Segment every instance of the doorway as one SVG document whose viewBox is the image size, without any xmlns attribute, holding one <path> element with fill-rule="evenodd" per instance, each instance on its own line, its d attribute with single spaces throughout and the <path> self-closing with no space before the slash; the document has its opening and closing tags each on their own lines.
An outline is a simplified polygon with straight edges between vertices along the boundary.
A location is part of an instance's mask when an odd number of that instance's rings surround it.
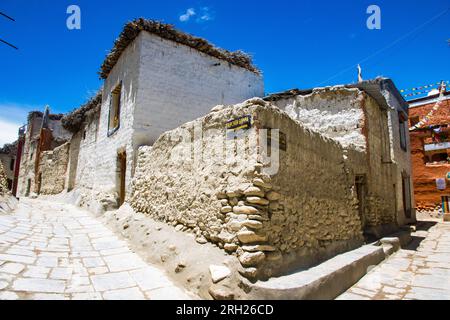
<svg viewBox="0 0 450 320">
<path fill-rule="evenodd" d="M 31 190 L 31 179 L 28 179 L 27 182 L 26 194 L 25 195 L 27 198 L 30 194 Z"/>
<path fill-rule="evenodd" d="M 403 202 L 404 214 L 407 219 L 411 219 L 412 215 L 412 206 L 411 187 L 411 183 L 410 178 L 408 175 L 404 174 L 402 177 L 402 182 Z"/>
<path fill-rule="evenodd" d="M 355 187 L 357 195 L 358 203 L 358 211 L 362 226 L 363 230 L 366 226 L 366 199 L 367 187 L 366 176 L 364 175 L 358 175 L 356 176 L 355 177 Z"/>
<path fill-rule="evenodd" d="M 118 175 L 119 199 L 119 206 L 120 206 L 125 202 L 126 188 L 126 151 L 122 151 L 118 153 L 118 171 L 119 177 Z"/>
</svg>

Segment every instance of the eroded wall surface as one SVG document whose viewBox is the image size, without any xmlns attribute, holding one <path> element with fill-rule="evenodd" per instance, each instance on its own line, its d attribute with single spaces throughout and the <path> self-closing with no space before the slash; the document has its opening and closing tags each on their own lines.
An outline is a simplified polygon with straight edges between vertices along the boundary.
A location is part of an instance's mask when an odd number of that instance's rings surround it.
<svg viewBox="0 0 450 320">
<path fill-rule="evenodd" d="M 40 188 L 39 193 L 46 195 L 57 195 L 65 190 L 67 167 L 68 169 L 69 155 L 70 143 L 66 143 L 50 151 L 46 151 L 41 154 L 41 158 L 39 171 L 40 179 L 38 183 L 40 183 Z"/>
<path fill-rule="evenodd" d="M 307 265 L 362 244 L 361 222 L 358 215 L 356 197 L 352 188 L 353 178 L 348 172 L 343 150 L 339 144 L 303 127 L 278 108 L 258 99 L 253 99 L 242 104 L 230 107 L 218 107 L 206 116 L 162 135 L 152 147 L 141 147 L 132 192 L 129 201 L 135 210 L 172 225 L 178 230 L 193 233 L 199 243 L 212 242 L 230 253 L 238 256 L 243 268 L 242 273 L 251 278 L 257 277 L 264 278 L 283 273 L 300 266 Z M 266 128 L 280 129 L 288 139 L 286 151 L 280 150 L 279 164 L 276 160 L 276 145 L 271 146 L 271 162 L 264 157 L 267 141 Z M 226 122 L 238 118 L 249 114 L 254 122 L 251 129 L 242 131 L 236 140 L 226 134 Z M 228 151 L 230 156 L 225 159 L 221 156 Z M 273 166 L 280 168 L 272 172 Z"/>
<path fill-rule="evenodd" d="M 345 156 L 349 161 L 348 165 L 354 180 L 356 176 L 364 176 L 366 187 L 364 211 L 362 215 L 364 228 L 396 224 L 396 191 L 394 187 L 396 180 L 392 177 L 395 166 L 391 159 L 389 128 L 389 118 L 388 111 L 380 107 L 375 100 L 364 92 L 356 88 L 332 87 L 316 89 L 310 94 L 304 95 L 298 95 L 273 102 L 288 113 L 290 117 L 310 129 L 339 143 L 345 149 Z"/>
</svg>

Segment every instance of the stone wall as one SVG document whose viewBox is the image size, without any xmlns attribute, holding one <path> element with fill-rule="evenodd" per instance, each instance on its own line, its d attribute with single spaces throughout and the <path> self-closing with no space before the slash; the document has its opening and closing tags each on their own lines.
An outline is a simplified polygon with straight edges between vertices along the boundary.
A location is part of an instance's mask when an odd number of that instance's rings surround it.
<svg viewBox="0 0 450 320">
<path fill-rule="evenodd" d="M 39 172 L 40 178 L 40 188 L 39 193 L 45 195 L 55 195 L 65 191 L 66 175 L 69 159 L 70 142 L 58 147 L 51 151 L 42 152 L 41 156 Z"/>
<path fill-rule="evenodd" d="M 27 128 L 25 135 L 25 141 L 22 154 L 18 182 L 18 188 L 17 195 L 20 197 L 38 193 L 39 189 L 38 178 L 36 175 L 38 169 L 42 151 L 52 150 L 61 145 L 70 139 L 71 135 L 68 131 L 62 128 L 61 121 L 50 118 L 47 130 L 41 130 L 42 120 L 42 115 L 35 113 L 31 113 L 31 117 L 28 121 Z"/>
<path fill-rule="evenodd" d="M 259 99 L 252 99 L 242 104 L 229 107 L 217 107 L 206 116 L 162 135 L 152 147 L 141 147 L 132 192 L 129 201 L 135 210 L 146 213 L 152 218 L 172 224 L 175 229 L 193 233 L 199 243 L 212 242 L 230 253 L 238 256 L 243 268 L 241 273 L 250 278 L 264 278 L 283 273 L 295 268 L 312 264 L 339 252 L 351 249 L 362 243 L 361 224 L 358 214 L 356 197 L 353 188 L 353 177 L 349 172 L 343 150 L 339 144 L 307 129 L 290 118 L 285 112 Z M 276 160 L 276 139 L 272 140 L 271 155 L 273 161 L 267 162 L 266 156 L 267 128 L 280 129 L 287 139 L 286 151 L 279 150 L 279 170 L 270 171 L 278 166 Z M 228 137 L 225 127 L 227 121 L 251 114 L 253 124 L 251 129 L 244 131 L 235 139 Z"/>
<path fill-rule="evenodd" d="M 389 124 L 389 111 L 380 106 L 375 100 L 363 91 L 356 88 L 346 88 L 341 86 L 315 89 L 310 93 L 303 95 L 296 95 L 274 101 L 277 106 L 288 113 L 290 117 L 304 126 L 329 138 L 339 143 L 345 149 L 345 155 L 349 160 L 349 168 L 354 176 L 364 176 L 366 183 L 365 205 L 362 222 L 367 229 L 385 224 L 390 225 L 396 223 L 396 201 L 395 196 L 398 191 L 393 188 L 397 181 L 393 176 L 394 172 L 397 168 L 391 157 L 391 142 Z M 402 201 L 400 196 L 397 202 Z"/>
</svg>

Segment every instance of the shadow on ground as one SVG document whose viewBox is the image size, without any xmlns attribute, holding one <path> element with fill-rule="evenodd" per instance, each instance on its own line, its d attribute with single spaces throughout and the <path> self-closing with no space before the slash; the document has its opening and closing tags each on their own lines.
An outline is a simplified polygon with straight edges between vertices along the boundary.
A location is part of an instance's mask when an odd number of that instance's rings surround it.
<svg viewBox="0 0 450 320">
<path fill-rule="evenodd" d="M 421 243 L 423 241 L 427 238 L 426 237 L 421 235 L 412 235 L 411 237 L 411 241 L 404 249 L 406 250 L 417 251 L 417 250 Z M 422 232 L 427 232 L 433 227 L 437 224 L 437 222 L 431 221 L 418 221 L 416 225 L 416 231 L 415 233 L 419 234 Z"/>
</svg>

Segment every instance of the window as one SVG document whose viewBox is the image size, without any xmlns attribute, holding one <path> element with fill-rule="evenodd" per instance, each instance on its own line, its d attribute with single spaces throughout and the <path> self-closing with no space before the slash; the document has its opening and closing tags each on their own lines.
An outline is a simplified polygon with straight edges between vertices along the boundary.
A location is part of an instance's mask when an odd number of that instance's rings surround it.
<svg viewBox="0 0 450 320">
<path fill-rule="evenodd" d="M 416 117 L 412 117 L 410 120 L 410 126 L 412 127 L 419 123 L 420 121 L 420 119 L 417 115 Z"/>
<path fill-rule="evenodd" d="M 407 151 L 407 131 L 406 126 L 407 120 L 406 116 L 402 113 L 399 113 L 399 128 L 400 140 L 400 144 L 401 148 L 405 151 Z"/>
<path fill-rule="evenodd" d="M 111 93 L 110 102 L 110 106 L 108 124 L 108 134 L 109 136 L 116 132 L 119 129 L 120 125 L 120 118 L 121 96 L 121 91 L 122 85 L 121 83 L 113 89 Z"/>
<path fill-rule="evenodd" d="M 447 164 L 448 162 L 449 156 L 447 152 L 442 152 L 438 153 L 431 153 L 425 154 L 425 163 L 428 164 L 432 164 L 436 165 L 441 164 Z"/>
<path fill-rule="evenodd" d="M 13 171 L 14 170 L 15 160 L 16 159 L 11 159 L 10 164 L 10 170 Z"/>
</svg>

